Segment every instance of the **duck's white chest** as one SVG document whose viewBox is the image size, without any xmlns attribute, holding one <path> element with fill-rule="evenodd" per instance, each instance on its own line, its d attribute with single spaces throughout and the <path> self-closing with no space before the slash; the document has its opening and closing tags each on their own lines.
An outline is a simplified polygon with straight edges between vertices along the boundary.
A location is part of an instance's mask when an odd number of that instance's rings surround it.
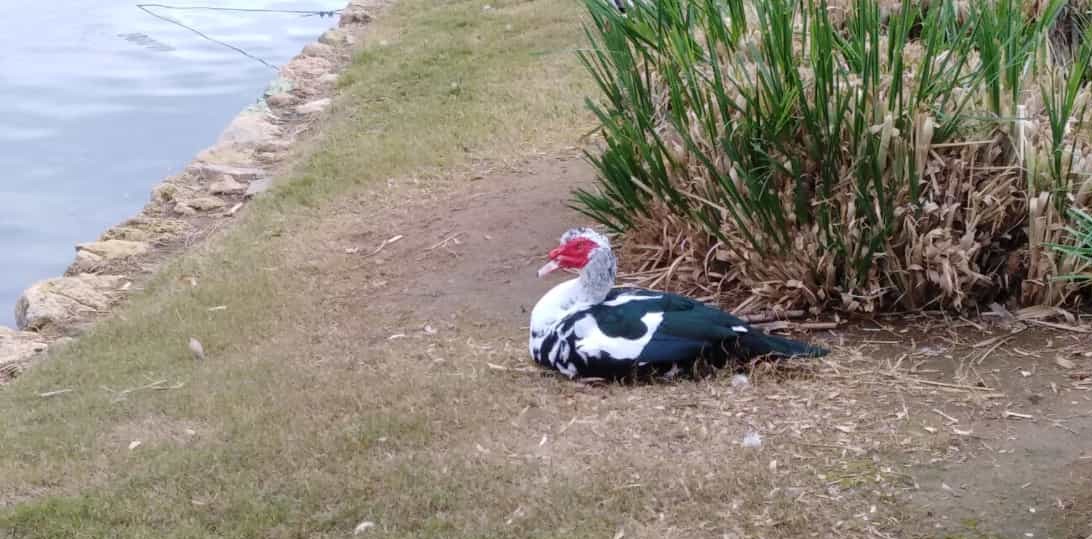
<svg viewBox="0 0 1092 539">
<path fill-rule="evenodd" d="M 544 353 L 555 357 L 558 352 L 556 345 L 550 350 L 542 350 L 543 345 L 547 338 L 556 333 L 558 324 L 570 313 L 582 306 L 579 300 L 579 285 L 578 278 L 558 284 L 542 297 L 532 310 L 530 323 L 529 350 L 531 355 L 536 361 L 553 363 L 554 359 L 543 357 Z"/>
</svg>

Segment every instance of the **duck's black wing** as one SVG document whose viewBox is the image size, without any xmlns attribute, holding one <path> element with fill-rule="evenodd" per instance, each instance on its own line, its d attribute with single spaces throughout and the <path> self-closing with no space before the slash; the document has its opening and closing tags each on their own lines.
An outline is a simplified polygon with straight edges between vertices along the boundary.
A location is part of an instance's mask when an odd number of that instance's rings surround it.
<svg viewBox="0 0 1092 539">
<path fill-rule="evenodd" d="M 612 377 L 643 369 L 662 371 L 677 367 L 686 368 L 700 357 L 721 368 L 731 358 L 744 359 L 769 355 L 784 357 L 817 357 L 827 354 L 826 350 L 795 341 L 765 334 L 726 312 L 684 296 L 636 288 L 615 288 L 602 303 L 569 315 L 558 326 L 558 340 L 567 341 L 562 351 L 566 351 L 571 365 L 580 376 Z"/>
</svg>

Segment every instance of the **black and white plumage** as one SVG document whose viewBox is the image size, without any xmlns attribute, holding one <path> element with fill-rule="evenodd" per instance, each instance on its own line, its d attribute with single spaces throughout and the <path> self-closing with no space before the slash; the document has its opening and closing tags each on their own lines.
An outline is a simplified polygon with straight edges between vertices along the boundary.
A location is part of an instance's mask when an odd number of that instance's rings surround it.
<svg viewBox="0 0 1092 539">
<path fill-rule="evenodd" d="M 827 350 L 761 332 L 726 312 L 681 295 L 629 287 L 615 287 L 616 260 L 605 237 L 587 228 L 568 230 L 561 238 L 561 245 L 550 253 L 550 261 L 538 271 L 540 278 L 559 269 L 579 270 L 579 277 L 559 284 L 542 297 L 531 312 L 530 352 L 537 364 L 557 370 L 569 377 L 617 378 L 636 373 L 669 374 L 688 368 L 701 358 L 716 367 L 725 367 L 730 360 L 746 360 L 762 356 L 791 357 L 818 357 L 828 354 Z"/>
</svg>

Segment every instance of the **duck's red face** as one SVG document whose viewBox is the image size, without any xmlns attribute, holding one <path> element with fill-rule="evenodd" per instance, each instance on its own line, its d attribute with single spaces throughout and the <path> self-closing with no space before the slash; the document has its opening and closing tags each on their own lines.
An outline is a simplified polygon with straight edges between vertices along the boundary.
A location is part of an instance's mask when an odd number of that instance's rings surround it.
<svg viewBox="0 0 1092 539">
<path fill-rule="evenodd" d="M 587 264 L 592 251 L 599 246 L 595 241 L 582 237 L 577 237 L 550 251 L 549 256 L 550 261 L 538 270 L 539 278 L 543 277 L 559 269 L 574 270 L 579 270 Z"/>
</svg>

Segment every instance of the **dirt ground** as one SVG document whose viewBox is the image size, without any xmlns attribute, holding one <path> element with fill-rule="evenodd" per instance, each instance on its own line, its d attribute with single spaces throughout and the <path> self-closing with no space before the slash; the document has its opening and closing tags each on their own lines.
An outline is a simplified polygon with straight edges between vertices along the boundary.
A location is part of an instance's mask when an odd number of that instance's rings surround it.
<svg viewBox="0 0 1092 539">
<path fill-rule="evenodd" d="M 842 517 L 867 523 L 856 531 L 879 537 L 1052 537 L 1078 539 L 1092 537 L 1092 344 L 1086 321 L 1083 333 L 1029 322 L 916 316 L 854 321 L 839 329 L 805 336 L 834 347 L 835 353 L 823 365 L 788 374 L 761 368 L 750 374 L 756 393 L 742 397 L 725 380 L 623 388 L 560 382 L 567 399 L 642 401 L 652 407 L 717 408 L 731 420 L 716 424 L 726 436 L 705 449 L 739 452 L 738 436 L 748 428 L 768 435 L 772 456 L 783 452 L 815 476 L 785 488 L 794 493 L 790 511 L 831 513 L 834 530 L 844 526 Z M 299 239 L 301 258 L 293 263 L 311 266 L 334 332 L 354 333 L 362 346 L 420 341 L 444 333 L 475 340 L 491 350 L 485 365 L 533 392 L 557 391 L 549 375 L 536 370 L 527 358 L 524 332 L 533 302 L 557 281 L 539 281 L 533 272 L 563 230 L 588 221 L 564 206 L 571 188 L 594 180 L 589 166 L 575 153 L 562 156 L 545 156 L 501 170 L 481 171 L 444 182 L 390 185 L 383 193 L 346 201 Z M 699 430 L 709 426 L 700 414 L 687 420 Z M 814 470 L 842 468 L 840 479 Z M 571 443 L 601 446 L 602 440 L 576 439 Z M 850 499 L 860 508 L 836 507 Z M 316 241 L 326 256 L 314 258 Z M 776 467 L 777 461 L 751 464 Z"/>
<path fill-rule="evenodd" d="M 922 510 L 936 531 L 970 536 L 1087 538 L 1092 532 L 1092 395 L 1088 336 L 1027 328 L 987 354 L 998 336 L 1009 335 L 1009 330 L 979 331 L 969 323 L 962 326 L 935 319 L 919 321 L 930 330 L 914 324 L 895 325 L 876 333 L 873 358 L 911 363 L 909 371 L 927 381 L 991 388 L 973 393 L 955 389 L 906 400 L 913 429 L 924 430 L 944 454 L 918 454 L 899 459 L 915 480 L 916 489 L 906 499 Z M 907 334 L 895 329 L 905 325 L 913 327 Z M 857 330 L 855 336 L 868 339 Z"/>
</svg>

